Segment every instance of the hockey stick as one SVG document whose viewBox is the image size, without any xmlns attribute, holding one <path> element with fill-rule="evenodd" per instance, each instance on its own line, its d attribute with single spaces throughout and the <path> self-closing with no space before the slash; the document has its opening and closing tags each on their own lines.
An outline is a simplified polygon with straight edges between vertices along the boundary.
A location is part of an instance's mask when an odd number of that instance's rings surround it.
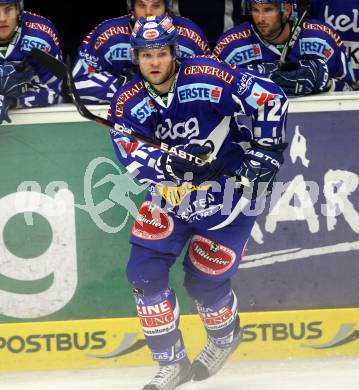
<svg viewBox="0 0 359 390">
<path fill-rule="evenodd" d="M 47 69 L 51 73 L 65 82 L 73 102 L 81 116 L 94 122 L 122 136 L 128 136 L 162 151 L 167 154 L 175 155 L 194 164 L 202 164 L 206 161 L 199 157 L 183 151 L 179 151 L 174 147 L 169 146 L 167 143 L 156 141 L 153 139 L 126 127 L 113 123 L 108 120 L 96 115 L 89 111 L 81 101 L 81 99 L 76 89 L 73 78 L 68 66 L 67 66 L 61 61 L 39 49 L 33 48 L 31 52 L 32 57 Z M 250 186 L 250 181 L 245 177 L 237 175 L 233 173 L 225 173 L 225 176 L 230 177 L 234 177 L 238 183 L 248 187 Z"/>
<path fill-rule="evenodd" d="M 279 68 L 281 71 L 291 70 L 296 67 L 293 63 L 287 61 L 289 55 L 297 40 L 302 28 L 305 19 L 310 9 L 311 5 L 311 0 L 303 0 L 300 8 L 303 9 L 301 15 L 293 26 L 289 37 L 285 45 L 281 54 Z"/>
</svg>

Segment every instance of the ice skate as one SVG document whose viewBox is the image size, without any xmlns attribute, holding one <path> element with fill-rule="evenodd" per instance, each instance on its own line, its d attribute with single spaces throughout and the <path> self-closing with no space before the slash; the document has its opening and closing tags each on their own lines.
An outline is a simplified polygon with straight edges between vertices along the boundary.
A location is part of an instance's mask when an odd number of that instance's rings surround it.
<svg viewBox="0 0 359 390">
<path fill-rule="evenodd" d="M 229 357 L 236 349 L 241 341 L 241 337 L 242 333 L 239 324 L 239 320 L 237 318 L 233 336 L 233 340 L 229 347 L 225 348 L 220 348 L 213 342 L 212 338 L 208 336 L 207 344 L 199 355 L 195 359 L 192 364 L 193 381 L 199 381 L 204 380 L 218 372 L 223 366 Z"/>
<path fill-rule="evenodd" d="M 155 376 L 150 383 L 144 386 L 141 390 L 172 390 L 176 388 L 180 385 L 191 380 L 192 375 L 191 370 L 191 365 L 188 359 L 184 359 L 186 360 L 180 362 L 169 365 L 164 365 L 160 366 L 158 371 Z"/>
</svg>

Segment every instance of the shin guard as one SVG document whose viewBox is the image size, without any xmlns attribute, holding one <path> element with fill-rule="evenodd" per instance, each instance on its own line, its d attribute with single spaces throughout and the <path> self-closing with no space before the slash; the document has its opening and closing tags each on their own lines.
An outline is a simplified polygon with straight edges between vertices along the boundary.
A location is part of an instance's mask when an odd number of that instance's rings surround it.
<svg viewBox="0 0 359 390">
<path fill-rule="evenodd" d="M 135 289 L 135 298 L 137 311 L 143 331 L 152 354 L 153 359 L 161 364 L 170 364 L 178 362 L 187 357 L 183 344 L 180 332 L 178 328 L 179 320 L 179 305 L 175 294 L 172 289 L 168 288 L 150 296 L 140 295 Z"/>
</svg>

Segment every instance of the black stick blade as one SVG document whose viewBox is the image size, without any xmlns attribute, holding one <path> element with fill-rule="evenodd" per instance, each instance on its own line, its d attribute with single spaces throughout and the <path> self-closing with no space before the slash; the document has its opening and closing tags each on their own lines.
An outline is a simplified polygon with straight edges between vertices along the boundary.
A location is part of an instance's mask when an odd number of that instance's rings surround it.
<svg viewBox="0 0 359 390">
<path fill-rule="evenodd" d="M 51 73 L 58 78 L 64 81 L 66 81 L 67 77 L 67 68 L 65 64 L 64 63 L 45 52 L 37 48 L 33 48 L 31 51 L 31 55 L 33 59 L 34 59 L 43 66 Z"/>
</svg>

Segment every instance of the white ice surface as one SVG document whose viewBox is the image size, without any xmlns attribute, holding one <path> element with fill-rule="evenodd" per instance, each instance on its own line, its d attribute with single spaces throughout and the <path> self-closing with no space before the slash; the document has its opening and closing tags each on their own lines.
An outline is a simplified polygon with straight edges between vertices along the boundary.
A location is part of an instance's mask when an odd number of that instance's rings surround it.
<svg viewBox="0 0 359 390">
<path fill-rule="evenodd" d="M 359 390 L 359 358 L 330 358 L 318 360 L 302 360 L 246 362 L 227 363 L 225 367 L 215 376 L 205 381 L 199 382 L 191 382 L 178 387 L 179 390 L 299 390 Z M 91 369 L 0 374 L 0 390 L 85 390 L 139 390 L 151 379 L 156 371 L 156 366 L 151 367 Z"/>
</svg>

